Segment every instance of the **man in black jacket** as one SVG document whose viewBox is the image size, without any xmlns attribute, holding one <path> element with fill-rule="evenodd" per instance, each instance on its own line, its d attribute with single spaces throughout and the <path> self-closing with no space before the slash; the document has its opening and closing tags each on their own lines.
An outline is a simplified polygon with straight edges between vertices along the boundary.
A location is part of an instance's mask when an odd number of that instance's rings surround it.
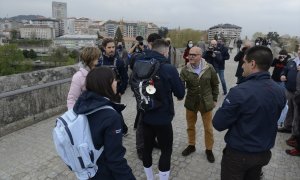
<svg viewBox="0 0 300 180">
<path fill-rule="evenodd" d="M 231 57 L 230 56 L 228 52 L 228 49 L 223 45 L 221 41 L 217 42 L 216 40 L 212 40 L 209 49 L 204 53 L 203 57 L 208 63 L 212 64 L 216 71 L 220 79 L 222 86 L 224 96 L 225 95 L 227 94 L 227 90 L 226 83 L 224 75 L 225 65 L 225 60 L 227 60 Z"/>
<path fill-rule="evenodd" d="M 224 101 L 222 105 L 217 111 L 213 119 L 213 126 L 219 131 L 228 130 L 225 136 L 226 147 L 223 151 L 223 155 L 221 163 L 221 180 L 233 179 L 254 180 L 259 180 L 262 167 L 268 164 L 271 158 L 271 153 L 270 149 L 274 146 L 277 130 L 277 122 L 280 116 L 281 112 L 285 105 L 286 101 L 284 89 L 277 84 L 272 80 L 268 71 L 273 60 L 272 52 L 269 48 L 261 46 L 255 46 L 246 51 L 244 58 L 243 71 L 244 81 L 231 89 Z"/>
<path fill-rule="evenodd" d="M 174 104 L 172 94 L 178 98 L 178 100 L 182 100 L 185 94 L 185 90 L 176 68 L 172 65 L 167 63 L 167 59 L 168 55 L 169 47 L 167 42 L 161 39 L 158 39 L 152 43 L 152 50 L 146 51 L 144 61 L 155 59 L 160 62 L 160 67 L 158 71 L 158 82 L 154 81 L 155 93 L 159 94 L 160 106 L 154 109 L 146 111 L 143 114 L 142 120 L 144 144 L 143 156 L 143 160 L 144 170 L 148 179 L 153 179 L 152 162 L 152 152 L 155 142 L 155 138 L 157 138 L 158 144 L 161 150 L 161 154 L 159 160 L 158 166 L 160 179 L 168 179 L 170 171 L 172 150 L 173 142 L 173 136 L 172 121 L 175 114 L 174 108 Z M 133 72 L 135 74 L 135 66 Z"/>
<path fill-rule="evenodd" d="M 102 45 L 104 50 L 102 54 L 99 59 L 97 66 L 105 66 L 110 68 L 115 72 L 117 81 L 117 87 L 116 102 L 121 102 L 121 96 L 124 94 L 127 87 L 128 81 L 128 76 L 124 61 L 120 60 L 115 50 L 115 43 L 113 39 L 111 38 L 105 38 L 102 43 Z M 128 128 L 125 122 L 123 122 L 123 135 L 126 136 L 128 132 Z"/>
<path fill-rule="evenodd" d="M 298 125 L 299 121 L 300 112 L 298 110 L 298 106 L 296 102 L 295 101 L 295 96 L 297 80 L 297 74 L 300 70 L 300 46 L 298 49 L 298 57 L 294 58 L 294 59 L 289 61 L 282 72 L 281 81 L 285 82 L 287 101 L 288 99 L 288 107 L 289 107 L 286 118 L 284 122 L 284 127 L 278 129 L 278 132 L 292 132 L 292 136 L 286 141 L 287 144 L 291 146 L 296 146 L 296 138 L 295 138 L 299 133 Z"/>
<path fill-rule="evenodd" d="M 236 85 L 237 84 L 241 83 L 244 78 L 243 79 L 242 73 L 243 75 L 243 71 L 242 67 L 244 55 L 247 49 L 249 49 L 251 46 L 251 42 L 247 41 L 246 41 L 243 48 L 239 50 L 237 54 L 234 58 L 234 61 L 238 62 L 238 64 L 236 72 L 235 77 L 237 77 L 237 81 Z"/>
</svg>

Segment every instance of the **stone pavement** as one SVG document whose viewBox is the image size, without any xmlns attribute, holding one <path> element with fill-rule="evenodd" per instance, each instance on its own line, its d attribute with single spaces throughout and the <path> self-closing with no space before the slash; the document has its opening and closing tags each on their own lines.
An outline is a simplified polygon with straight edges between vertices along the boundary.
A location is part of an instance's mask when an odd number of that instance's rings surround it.
<svg viewBox="0 0 300 180">
<path fill-rule="evenodd" d="M 0 180 L 21 180 L 37 179 L 58 180 L 75 179 L 74 175 L 66 167 L 56 154 L 52 140 L 52 130 L 54 126 L 56 117 L 53 117 L 36 124 L 0 138 Z M 220 163 L 222 155 L 222 150 L 225 144 L 223 139 L 225 132 L 220 133 L 215 130 L 215 140 L 214 151 L 216 162 L 211 164 L 206 160 L 203 136 L 203 128 L 200 114 L 197 126 L 197 139 L 196 152 L 187 157 L 181 155 L 182 150 L 187 146 L 187 139 L 185 115 L 185 111 L 183 105 L 183 101 L 178 101 L 174 99 L 176 115 L 173 121 L 174 139 L 173 151 L 171 163 L 171 179 L 176 180 L 216 180 L 220 179 Z M 285 144 L 285 140 L 290 136 L 287 134 L 282 134 L 278 133 L 275 146 L 272 150 L 272 158 L 268 166 L 264 167 L 264 179 L 269 180 L 293 180 L 300 179 L 300 157 L 291 157 L 285 154 L 285 149 L 290 148 Z M 129 127 L 129 135 L 124 138 L 124 145 L 127 149 L 126 158 L 135 175 L 138 180 L 145 179 L 142 162 L 137 157 L 135 147 L 135 133 L 133 126 L 135 115 L 135 101 L 129 88 L 121 100 L 128 105 L 123 114 L 126 122 Z M 234 76 L 237 64 L 233 59 L 236 51 L 232 52 L 230 60 L 226 61 L 225 75 L 228 87 L 234 87 L 236 80 Z M 159 154 L 158 150 L 153 151 L 154 172 L 158 173 L 157 165 Z M 219 107 L 225 96 L 219 95 L 218 105 Z M 220 92 L 222 93 L 220 83 Z"/>
</svg>

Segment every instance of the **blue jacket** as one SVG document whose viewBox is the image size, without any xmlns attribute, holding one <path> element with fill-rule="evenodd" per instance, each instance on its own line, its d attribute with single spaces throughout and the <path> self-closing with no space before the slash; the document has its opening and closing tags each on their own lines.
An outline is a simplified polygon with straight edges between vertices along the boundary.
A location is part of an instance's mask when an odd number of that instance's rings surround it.
<svg viewBox="0 0 300 180">
<path fill-rule="evenodd" d="M 248 153 L 263 152 L 269 150 L 274 146 L 277 130 L 277 122 L 280 116 L 281 112 L 285 105 L 286 99 L 284 89 L 272 80 L 271 80 L 269 72 L 259 72 L 248 76 L 242 83 L 234 87 L 230 90 L 221 107 L 217 110 L 213 119 L 213 125 L 216 130 L 221 131 L 228 129 L 228 130 L 225 136 L 225 141 L 229 147 L 239 151 Z"/>
<path fill-rule="evenodd" d="M 285 75 L 287 79 L 287 81 L 285 81 L 285 86 L 287 90 L 291 92 L 295 92 L 296 90 L 296 85 L 297 71 L 298 73 L 297 68 L 297 66 L 295 61 L 293 60 L 289 60 L 286 66 L 285 66 L 281 75 Z"/>
<path fill-rule="evenodd" d="M 96 149 L 100 149 L 104 144 L 104 150 L 97 162 L 99 169 L 96 175 L 91 179 L 112 180 L 134 180 L 135 178 L 132 173 L 131 169 L 128 165 L 126 160 L 124 157 L 126 150 L 122 144 L 122 135 L 121 126 L 122 116 L 120 115 L 121 111 L 126 107 L 120 104 L 116 104 L 110 101 L 110 100 L 90 91 L 84 91 L 81 95 L 77 101 L 73 109 L 75 113 L 80 114 L 86 113 L 91 111 L 94 109 L 105 105 L 112 106 L 116 111 L 109 109 L 104 109 L 87 116 L 89 123 L 93 142 Z"/>
<path fill-rule="evenodd" d="M 175 114 L 174 111 L 174 105 L 173 100 L 172 93 L 180 100 L 184 98 L 185 93 L 185 89 L 181 80 L 179 76 L 179 74 L 177 70 L 173 65 L 169 64 L 168 65 L 168 60 L 161 54 L 155 51 L 147 50 L 149 51 L 145 51 L 145 55 L 143 56 L 139 56 L 139 59 L 149 60 L 153 58 L 154 58 L 160 61 L 161 65 L 160 64 L 159 75 L 162 87 L 157 89 L 159 92 L 162 98 L 162 105 L 159 109 L 145 112 L 143 119 L 144 122 L 148 124 L 155 125 L 165 125 L 171 122 Z"/>
<path fill-rule="evenodd" d="M 119 93 L 124 94 L 127 87 L 128 82 L 128 78 L 127 69 L 125 64 L 123 60 L 120 60 L 118 56 L 116 55 L 112 57 L 109 57 L 103 54 L 99 59 L 97 66 L 112 66 L 114 65 L 114 61 L 116 61 L 115 64 L 117 69 L 117 73 L 118 73 L 117 77 L 116 77 L 118 81 L 117 86 L 117 93 Z"/>
</svg>

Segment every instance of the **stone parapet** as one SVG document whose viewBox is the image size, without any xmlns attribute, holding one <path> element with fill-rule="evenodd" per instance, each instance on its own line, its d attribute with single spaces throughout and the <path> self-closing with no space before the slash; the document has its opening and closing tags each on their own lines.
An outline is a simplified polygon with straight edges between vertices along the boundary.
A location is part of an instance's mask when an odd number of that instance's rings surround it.
<svg viewBox="0 0 300 180">
<path fill-rule="evenodd" d="M 26 73 L 0 77 L 0 128 L 0 137 L 7 134 L 53 116 L 66 110 L 66 100 L 72 76 L 77 71 L 77 64 L 72 66 L 69 66 L 54 68 Z"/>
</svg>

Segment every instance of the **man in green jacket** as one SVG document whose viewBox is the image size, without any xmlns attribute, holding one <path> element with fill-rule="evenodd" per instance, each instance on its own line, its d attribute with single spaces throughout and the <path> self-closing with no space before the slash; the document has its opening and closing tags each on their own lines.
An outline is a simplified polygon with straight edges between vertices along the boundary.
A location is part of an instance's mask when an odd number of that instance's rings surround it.
<svg viewBox="0 0 300 180">
<path fill-rule="evenodd" d="M 188 57 L 189 58 L 189 62 L 181 71 L 180 75 L 182 80 L 186 82 L 187 94 L 185 100 L 186 116 L 187 124 L 188 142 L 188 146 L 182 153 L 183 156 L 187 156 L 196 150 L 195 146 L 196 138 L 196 133 L 195 126 L 197 119 L 197 115 L 198 111 L 201 113 L 205 134 L 206 157 L 209 162 L 213 163 L 215 160 L 212 150 L 214 141 L 213 135 L 212 118 L 212 110 L 216 105 L 218 97 L 219 91 L 219 81 L 215 70 L 212 65 L 206 62 L 202 57 L 202 49 L 198 47 L 194 47 L 190 49 Z"/>
</svg>

